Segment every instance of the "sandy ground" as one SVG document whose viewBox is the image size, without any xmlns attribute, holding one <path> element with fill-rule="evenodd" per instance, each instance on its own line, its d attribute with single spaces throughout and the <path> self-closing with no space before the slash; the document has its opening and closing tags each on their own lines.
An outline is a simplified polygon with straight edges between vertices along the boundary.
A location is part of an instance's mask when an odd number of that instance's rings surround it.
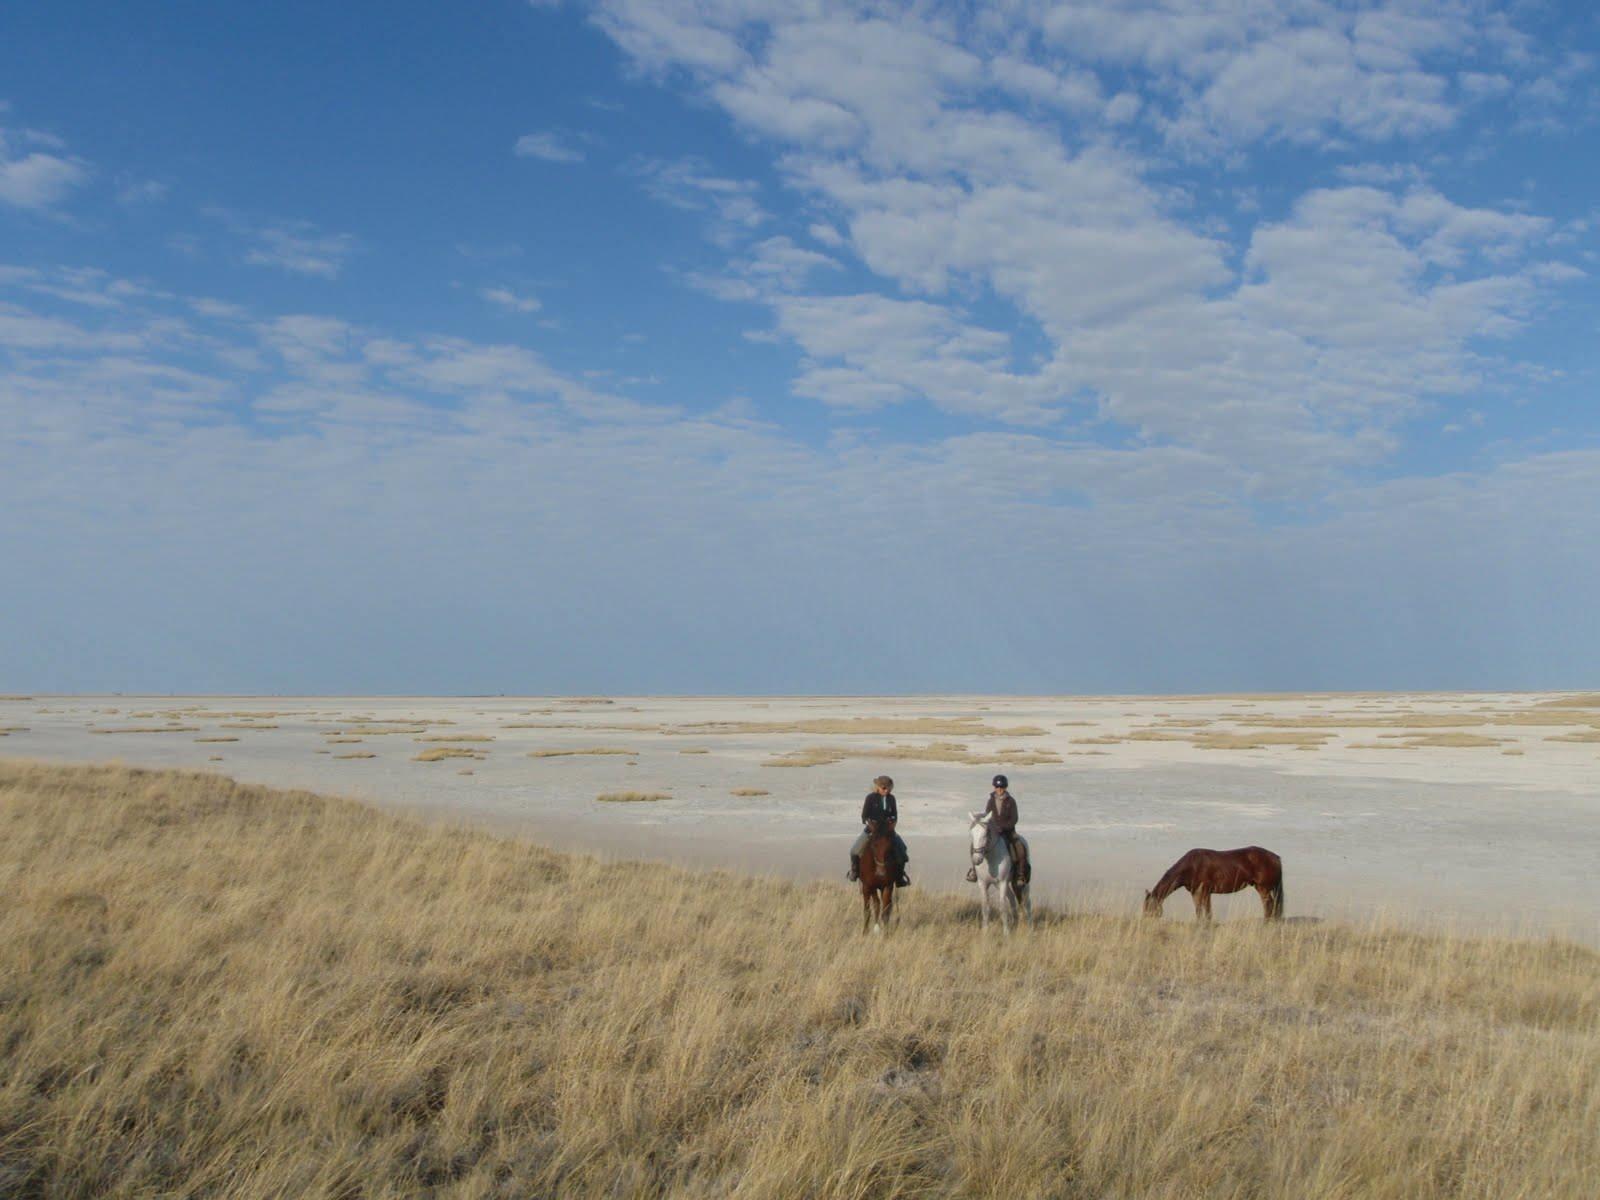
<svg viewBox="0 0 1600 1200">
<path fill-rule="evenodd" d="M 982 806 L 994 770 L 1008 772 L 1037 861 L 1039 899 L 1073 906 L 1130 910 L 1169 863 L 1190 847 L 1262 844 L 1283 855 L 1290 916 L 1399 919 L 1409 924 L 1600 941 L 1600 889 L 1593 887 L 1600 818 L 1600 695 L 1475 693 L 1185 697 L 643 698 L 15 697 L 0 699 L 0 755 L 61 761 L 117 760 L 134 765 L 212 769 L 249 782 L 308 788 L 524 835 L 553 846 L 799 877 L 841 878 L 862 795 L 880 770 L 893 775 L 918 887 L 958 890 L 966 864 L 965 812 Z M 1219 918 L 1256 917 L 1260 903 L 1251 892 L 1216 902 Z M 623 791 L 664 794 L 656 801 L 604 804 L 596 796 Z M 448 747 L 480 755 L 418 762 L 417 754 Z M 1168 904 L 1168 919 L 1190 919 L 1182 892 Z M 532 755 L 599 748 L 625 753 Z"/>
</svg>

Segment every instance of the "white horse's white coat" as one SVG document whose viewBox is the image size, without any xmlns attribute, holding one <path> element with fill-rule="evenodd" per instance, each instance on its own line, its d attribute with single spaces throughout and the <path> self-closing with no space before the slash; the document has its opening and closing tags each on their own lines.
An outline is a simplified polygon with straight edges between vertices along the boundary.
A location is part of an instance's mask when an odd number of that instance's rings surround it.
<svg viewBox="0 0 1600 1200">
<path fill-rule="evenodd" d="M 998 890 L 1001 898 L 1000 914 L 1003 930 L 1009 934 L 1020 908 L 1031 927 L 1031 889 L 1026 887 L 1019 892 L 1012 882 L 1012 862 L 1005 838 L 990 835 L 993 814 L 969 813 L 971 861 L 977 876 L 982 927 L 987 930 L 994 894 Z"/>
</svg>

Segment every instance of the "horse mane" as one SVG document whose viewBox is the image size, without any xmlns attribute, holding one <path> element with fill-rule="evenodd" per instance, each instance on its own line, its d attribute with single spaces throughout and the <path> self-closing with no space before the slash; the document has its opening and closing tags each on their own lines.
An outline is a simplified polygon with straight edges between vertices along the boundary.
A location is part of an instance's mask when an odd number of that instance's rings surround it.
<svg viewBox="0 0 1600 1200">
<path fill-rule="evenodd" d="M 1186 885 L 1186 877 L 1190 854 L 1185 854 L 1165 872 L 1150 893 L 1151 898 L 1158 901 L 1163 900 L 1174 891 Z"/>
</svg>

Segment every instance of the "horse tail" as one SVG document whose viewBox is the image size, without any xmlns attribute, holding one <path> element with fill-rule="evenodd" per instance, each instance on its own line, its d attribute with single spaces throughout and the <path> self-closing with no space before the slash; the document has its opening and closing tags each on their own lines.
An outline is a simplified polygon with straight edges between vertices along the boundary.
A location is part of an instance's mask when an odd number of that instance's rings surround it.
<svg viewBox="0 0 1600 1200">
<path fill-rule="evenodd" d="M 1280 918 L 1284 917 L 1285 899 L 1284 887 L 1281 876 L 1271 888 L 1274 909 L 1273 914 L 1274 918 Z"/>
</svg>

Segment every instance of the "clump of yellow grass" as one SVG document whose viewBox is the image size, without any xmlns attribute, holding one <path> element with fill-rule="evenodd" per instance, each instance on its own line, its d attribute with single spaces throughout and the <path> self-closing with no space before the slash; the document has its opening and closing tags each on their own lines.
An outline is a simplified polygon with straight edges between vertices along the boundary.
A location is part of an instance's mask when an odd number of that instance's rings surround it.
<svg viewBox="0 0 1600 1200">
<path fill-rule="evenodd" d="M 452 747 L 437 747 L 422 751 L 412 757 L 412 761 L 425 762 L 433 762 L 456 758 L 480 759 L 484 758 L 484 753 L 476 748 Z"/>
<path fill-rule="evenodd" d="M 625 791 L 623 792 L 603 793 L 596 796 L 597 802 L 618 803 L 653 802 L 670 798 L 670 793 L 655 792 Z"/>
<path fill-rule="evenodd" d="M 731 795 L 739 797 L 757 797 L 771 795 L 768 790 L 756 788 L 738 788 L 732 790 Z"/>
<path fill-rule="evenodd" d="M 1600 1172 L 1600 955 L 1567 943 L 1459 939 L 1326 924 L 1161 921 L 1042 912 L 1032 933 L 979 939 L 971 903 L 915 891 L 889 937 L 861 938 L 855 889 L 599 862 L 462 830 L 424 827 L 344 801 L 238 785 L 212 775 L 0 764 L 0 1165 L 0 1193 L 21 1196 L 695 1196 L 856 1198 L 1022 1196 L 1589 1198 Z"/>
<path fill-rule="evenodd" d="M 1020 737 L 1043 736 L 1046 730 L 1035 726 L 995 727 L 976 717 L 936 718 L 859 717 L 855 718 L 821 718 L 784 722 L 761 722 L 731 721 L 705 722 L 663 727 L 663 732 L 674 734 L 767 734 L 804 733 L 824 735 L 910 735 L 977 737 L 982 736 L 1009 736 Z"/>
<path fill-rule="evenodd" d="M 1048 750 L 970 750 L 966 745 L 957 743 L 932 743 L 922 746 L 857 747 L 825 746 L 808 747 L 786 753 L 761 763 L 766 767 L 804 767 L 833 764 L 850 759 L 899 760 L 988 766 L 992 765 L 1023 766 L 1060 763 L 1060 757 Z"/>
<path fill-rule="evenodd" d="M 570 756 L 636 756 L 636 751 L 624 748 L 606 747 L 591 747 L 575 749 L 548 749 L 531 751 L 527 756 L 537 758 L 550 758 Z"/>
<path fill-rule="evenodd" d="M 201 727 L 189 725 L 170 725 L 166 726 L 106 727 L 90 728 L 89 732 L 93 734 L 140 734 L 194 732 L 199 732 Z"/>
</svg>

